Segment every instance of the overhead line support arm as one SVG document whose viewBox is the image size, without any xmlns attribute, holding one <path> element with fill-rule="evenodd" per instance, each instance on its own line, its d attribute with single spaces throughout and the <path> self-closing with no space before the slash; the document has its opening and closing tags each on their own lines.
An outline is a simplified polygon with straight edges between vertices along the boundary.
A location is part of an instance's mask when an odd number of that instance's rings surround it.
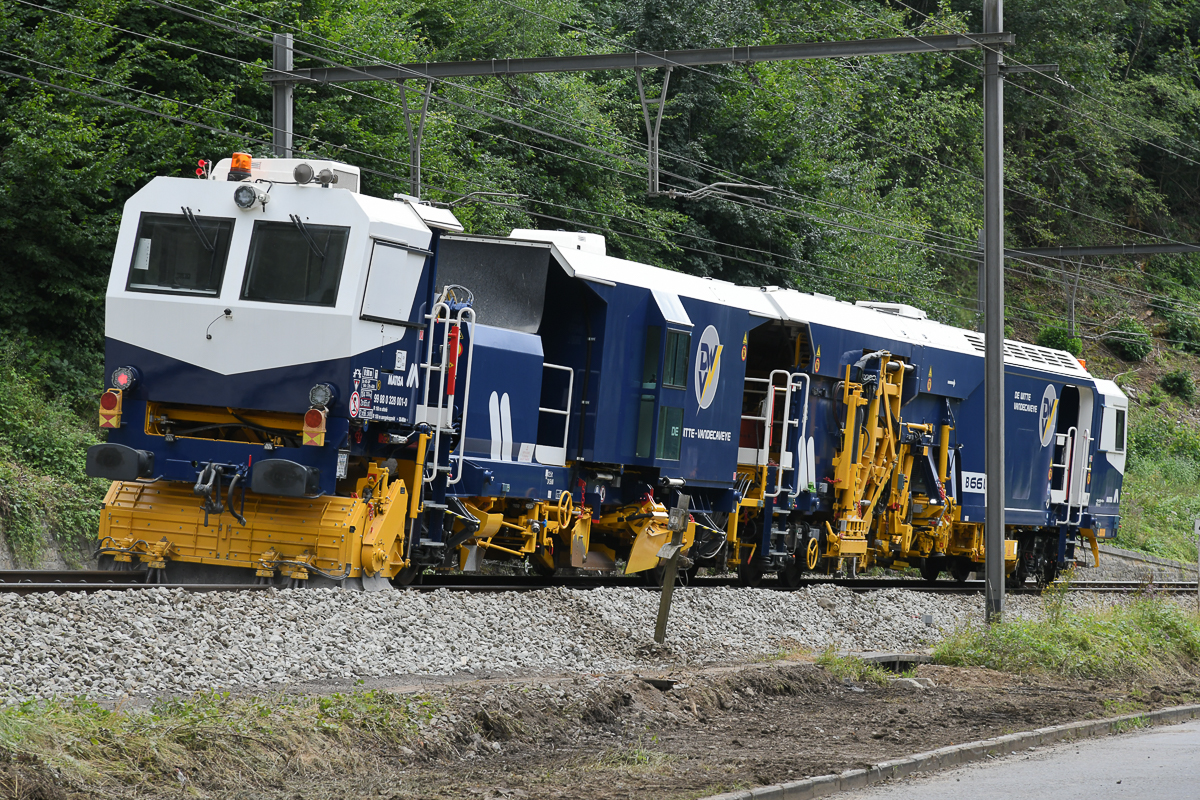
<svg viewBox="0 0 1200 800">
<path fill-rule="evenodd" d="M 380 80 L 392 81 L 410 78 L 431 79 L 607 70 L 688 67 L 829 58 L 892 55 L 968 50 L 983 46 L 1002 46 L 1014 44 L 1015 35 L 1010 32 L 983 34 L 958 34 L 867 40 L 647 52 L 634 52 L 598 55 L 417 63 L 401 65 L 370 65 L 303 69 L 286 72 L 272 70 L 265 73 L 264 80 L 327 83 L 338 83 Z"/>
</svg>

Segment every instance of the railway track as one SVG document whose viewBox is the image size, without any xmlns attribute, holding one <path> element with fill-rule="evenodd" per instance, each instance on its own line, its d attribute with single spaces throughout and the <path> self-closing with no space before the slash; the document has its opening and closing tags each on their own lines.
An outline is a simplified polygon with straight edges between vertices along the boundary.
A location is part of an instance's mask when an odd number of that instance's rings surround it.
<svg viewBox="0 0 1200 800">
<path fill-rule="evenodd" d="M 147 584 L 145 571 L 120 572 L 99 570 L 0 570 L 0 593 L 28 594 L 139 590 L 153 588 L 181 589 L 192 592 L 235 591 L 265 591 L 272 587 L 259 584 L 225 583 Z M 641 579 L 619 576 L 590 577 L 572 576 L 550 579 L 531 576 L 475 575 L 434 575 L 422 575 L 419 582 L 407 587 L 417 591 L 521 592 L 555 588 L 590 589 L 622 587 L 655 590 Z M 975 594 L 983 591 L 985 582 L 976 580 L 963 582 L 942 581 L 932 584 L 919 580 L 896 578 L 820 578 L 803 581 L 798 588 L 825 585 L 833 585 L 861 592 L 895 589 L 944 594 Z M 1173 594 L 1195 593 L 1198 585 L 1193 581 L 1167 581 L 1150 584 L 1138 581 L 1080 581 L 1071 582 L 1070 591 L 1105 593 L 1132 593 L 1142 591 Z M 703 577 L 694 579 L 687 585 L 706 588 L 738 588 L 738 580 L 732 577 Z M 1017 590 L 1008 589 L 1009 593 L 1036 594 L 1041 590 L 1031 582 Z M 764 581 L 761 589 L 783 591 L 791 589 L 775 581 Z"/>
</svg>

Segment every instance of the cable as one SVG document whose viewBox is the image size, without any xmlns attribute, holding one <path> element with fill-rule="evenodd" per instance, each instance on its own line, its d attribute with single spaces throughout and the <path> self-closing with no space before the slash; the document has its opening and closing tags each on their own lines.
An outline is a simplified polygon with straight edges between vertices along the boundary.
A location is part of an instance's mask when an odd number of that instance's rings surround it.
<svg viewBox="0 0 1200 800">
<path fill-rule="evenodd" d="M 968 244 L 970 240 L 922 228 L 918 229 L 905 221 L 876 216 L 861 210 L 804 195 L 790 190 L 784 190 L 762 184 L 763 190 L 836 208 L 855 215 L 888 222 L 886 223 L 916 230 L 924 234 Z M 631 166 L 643 166 L 624 157 L 534 127 L 472 107 L 457 103 L 441 97 L 434 97 L 435 100 L 457 107 L 470 113 L 477 113 L 497 121 L 509 124 L 574 145 L 589 149 L 625 162 Z M 555 121 L 564 122 L 565 120 L 511 101 L 507 98 L 500 97 L 469 87 L 442 79 L 433 79 L 436 81 L 504 102 L 516 108 L 532 111 Z M 730 177 L 748 182 L 752 179 L 683 157 L 670 155 L 675 159 L 709 172 L 720 177 Z M 229 10 L 237 11 L 251 17 L 295 30 L 302 31 L 297 26 L 291 25 L 241 9 L 235 9 L 216 0 L 215 4 Z M 379 61 L 378 57 L 371 53 L 353 48 L 347 48 L 343 43 L 338 43 L 338 48 L 317 45 L 329 51 L 341 54 L 346 53 L 364 55 Z M 608 134 L 599 134 L 643 152 L 647 150 L 646 146 L 626 137 L 619 137 Z M 659 174 L 694 183 L 698 186 L 703 185 L 700 181 L 661 169 Z M 339 86 L 340 90 L 362 97 L 388 103 L 379 98 Z M 341 66 L 335 62 L 301 51 L 295 51 L 330 65 Z M 225 28 L 230 31 L 241 33 L 264 43 L 271 43 L 267 40 L 247 34 L 234 28 Z M 192 14 L 184 14 L 200 21 L 218 24 Z M 402 68 L 402 65 L 391 64 L 385 60 L 381 63 L 396 68 Z M 178 11 L 174 7 L 155 2 L 155 5 Z M 197 9 L 178 3 L 182 7 L 201 13 Z M 308 36 L 324 39 L 314 34 L 304 32 Z M 590 128 L 580 128 L 592 133 L 598 133 Z M 227 22 L 233 22 L 227 18 L 217 17 Z"/>
<path fill-rule="evenodd" d="M 1043 204 L 1105 224 L 1172 243 L 1180 243 L 1168 237 L 1136 229 L 1057 204 L 1051 201 L 1010 187 L 1008 191 L 1038 203 Z M 916 157 L 923 161 L 965 176 L 982 183 L 982 178 L 934 160 L 900 145 L 888 142 L 851 126 L 852 130 L 884 145 Z M 510 0 L 495 0 L 495 1 L 554 22 L 586 35 L 595 36 L 620 45 L 627 46 L 621 42 L 553 18 L 533 9 L 529 9 Z M 748 85 L 744 82 L 688 65 L 676 64 L 677 66 L 722 80 L 728 80 L 743 86 Z M 943 53 L 975 70 L 979 68 L 952 53 Z M 851 6 L 841 0 L 837 1 L 869 19 L 882 22 Z M 894 29 L 905 34 L 907 38 L 926 41 L 910 35 L 901 29 L 888 25 Z M 817 81 L 806 73 L 800 72 L 805 78 Z M 985 49 L 993 49 L 985 45 L 980 46 Z M 671 153 L 662 153 L 673 158 Z M 644 52 L 635 48 L 635 52 Z"/>
<path fill-rule="evenodd" d="M 868 235 L 876 236 L 880 236 L 891 239 L 898 242 L 912 244 L 919 247 L 928 248 L 932 246 L 925 242 L 920 242 L 899 237 L 893 237 L 886 234 L 882 234 L 878 232 L 847 225 L 813 215 L 802 212 L 797 212 L 790 209 L 786 209 L 757 201 L 753 201 L 749 198 L 741 198 L 748 201 L 746 204 L 750 207 L 761 207 L 768 208 L 774 211 L 794 216 L 798 214 L 805 216 L 816 221 L 832 225 Z M 215 111 L 218 113 L 243 122 L 249 122 L 258 126 L 270 129 L 270 127 L 262 123 L 232 114 L 226 112 L 218 111 L 214 109 L 209 109 L 180 101 L 172 101 L 160 96 L 134 89 L 129 89 L 143 95 L 152 97 L 169 102 L 177 102 L 183 105 L 205 111 Z M 26 60 L 39 65 L 53 69 L 58 69 L 69 74 L 75 75 L 79 77 L 83 77 L 113 86 L 120 86 L 114 83 L 100 79 L 82 75 L 68 70 L 54 67 L 35 60 L 9 53 L 8 55 Z M 330 143 L 319 140 L 312 137 L 300 137 L 309 139 L 309 140 L 324 146 L 334 147 L 349 152 L 359 152 L 343 146 L 334 145 Z M 979 259 L 962 254 L 949 251 L 939 250 L 945 254 L 970 260 L 977 260 Z M 497 134 L 492 134 L 489 132 L 485 132 L 469 128 L 470 130 L 474 130 L 481 133 L 488 133 L 488 134 L 511 142 L 513 141 Z M 1088 278 L 1086 282 L 1101 286 L 1106 286 L 1103 282 L 1096 281 L 1093 279 Z M 831 268 L 827 265 L 817 265 L 810 262 L 806 262 L 810 265 L 818 268 L 829 269 Z M 458 104 L 460 108 L 469 112 L 475 112 L 478 110 Z M 749 249 L 740 246 L 726 243 L 720 243 L 721 245 L 742 249 Z M 584 163 L 587 163 L 602 169 L 611 169 L 611 168 L 585 161 Z M 183 118 L 173 117 L 166 115 L 166 118 L 187 122 Z M 368 153 L 361 153 L 361 154 L 370 158 L 380 158 Z M 726 258 L 720 254 L 710 253 L 713 256 Z M 1148 298 L 1155 299 L 1150 295 L 1143 293 L 1143 296 Z M 395 163 L 403 163 L 390 159 L 383 159 Z M 382 102 L 386 102 L 388 101 L 383 101 L 378 98 L 369 98 Z M 677 235 L 683 235 L 678 232 L 670 231 Z M 1025 263 L 1031 264 L 1033 266 L 1039 266 L 1026 261 Z M 935 251 L 939 251 L 937 247 L 932 247 Z M 1062 273 L 1062 270 L 1051 270 Z M 218 130 L 209 126 L 207 126 L 212 130 Z M 37 5 L 30 3 L 25 3 L 28 5 Z M 716 240 L 708 240 L 715 243 L 716 243 Z M 531 130 L 539 132 L 536 128 Z M 770 266 L 760 264 L 758 266 Z M 1161 278 L 1169 281 L 1169 278 Z M 880 279 L 885 279 L 881 275 Z M 755 262 L 746 262 L 749 263 L 757 263 Z M 124 89 L 128 87 L 120 87 Z M 501 120 L 505 122 L 509 120 Z M 543 150 L 541 152 L 549 152 Z M 622 173 L 627 175 L 629 173 Z M 857 210 L 850 210 L 855 212 Z M 1051 268 L 1041 267 L 1047 269 Z M 540 150 L 540 148 L 534 148 Z"/>
<path fill-rule="evenodd" d="M 244 138 L 253 138 L 220 128 L 137 106 L 68 87 L 63 86 L 5 70 L 0 70 L 0 74 L 78 95 L 84 96 L 109 104 L 129 109 L 172 121 L 218 133 Z M 601 229 L 620 237 L 631 237 L 663 246 L 663 242 L 635 234 L 631 234 L 559 217 L 543 214 L 496 201 L 481 199 L 479 201 L 491 205 L 500 206 L 534 216 L 595 229 Z M 731 259 L 805 277 L 812 277 L 800 272 L 776 265 L 762 263 L 705 250 L 674 245 L 685 251 L 695 252 L 725 259 Z M 840 285 L 846 285 L 858 289 L 862 288 L 861 283 L 852 283 L 824 275 L 824 279 Z M 920 300 L 921 298 L 890 287 L 884 290 L 897 296 Z M 874 279 L 887 281 L 887 276 L 869 275 Z M 397 180 L 404 180 L 401 176 L 379 173 Z M 812 266 L 820 268 L 826 267 L 812 262 L 805 262 Z M 958 305 L 959 308 L 970 311 L 970 307 Z M 1037 321 L 1027 315 L 1018 315 L 1030 320 Z M 628 220 L 637 224 L 645 224 L 635 220 Z M 365 167 L 363 171 L 376 172 Z M 1188 344 L 1189 342 L 1180 341 L 1177 343 Z M 450 191 L 437 186 L 439 190 Z M 256 140 L 264 143 L 267 140 Z"/>
<path fill-rule="evenodd" d="M 1028 72 L 1035 74 L 1069 90 L 1077 93 L 1128 120 L 1145 126 L 1154 132 L 1195 152 L 1200 153 L 1200 148 L 1179 138 L 1170 135 L 1149 125 L 1146 121 L 1131 116 L 1113 107 L 1100 98 L 1096 97 L 1051 73 L 1046 73 L 1005 54 L 1006 61 L 1022 67 Z M 928 20 L 933 20 L 929 15 L 899 0 L 893 0 L 898 4 Z M 985 49 L 992 49 L 984 45 L 980 45 Z"/>
</svg>

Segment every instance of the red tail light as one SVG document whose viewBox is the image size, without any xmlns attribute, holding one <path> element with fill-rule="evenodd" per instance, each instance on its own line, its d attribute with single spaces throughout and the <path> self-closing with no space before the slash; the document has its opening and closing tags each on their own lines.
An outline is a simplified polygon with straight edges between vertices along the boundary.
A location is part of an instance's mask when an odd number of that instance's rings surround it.
<svg viewBox="0 0 1200 800">
<path fill-rule="evenodd" d="M 101 395 L 100 402 L 101 408 L 111 411 L 117 408 L 119 404 L 119 398 L 117 394 L 113 392 L 106 392 Z"/>
<path fill-rule="evenodd" d="M 320 410 L 316 409 L 310 409 L 305 413 L 304 423 L 306 427 L 317 429 L 323 427 L 324 420 L 324 416 Z"/>
</svg>

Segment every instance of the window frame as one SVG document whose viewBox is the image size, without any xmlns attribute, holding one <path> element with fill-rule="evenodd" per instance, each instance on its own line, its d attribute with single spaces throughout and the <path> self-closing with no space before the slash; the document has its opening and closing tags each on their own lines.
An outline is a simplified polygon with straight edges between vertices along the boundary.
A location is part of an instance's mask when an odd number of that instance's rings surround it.
<svg viewBox="0 0 1200 800">
<path fill-rule="evenodd" d="M 659 407 L 655 454 L 655 460 L 679 461 L 682 453 L 682 434 L 684 417 L 682 407 L 663 405 Z M 672 424 L 672 417 L 676 418 L 676 434 L 671 434 L 669 430 Z M 673 448 L 674 455 L 666 454 L 667 448 Z"/>
<path fill-rule="evenodd" d="M 686 390 L 690 370 L 691 332 L 667 328 L 664 346 L 664 353 L 662 386 L 669 389 Z M 682 375 L 678 374 L 681 367 Z M 679 363 L 682 356 L 682 364 Z"/>
<path fill-rule="evenodd" d="M 199 290 L 147 284 L 134 284 L 133 279 L 141 241 L 145 238 L 140 235 L 148 218 L 159 218 L 178 221 L 184 224 L 188 224 L 188 216 L 182 213 L 176 214 L 154 211 L 142 211 L 139 216 L 138 223 L 134 236 L 134 242 L 125 284 L 125 291 L 152 294 L 161 294 L 177 296 L 219 298 L 222 293 L 229 260 L 229 254 L 237 220 L 233 217 L 192 215 L 197 222 L 208 222 L 229 223 L 228 231 L 225 237 L 214 290 Z M 221 249 L 219 233 L 218 240 L 214 247 L 213 257 L 216 258 L 216 250 Z"/>
<path fill-rule="evenodd" d="M 269 226 L 291 226 L 294 230 L 296 227 L 294 222 L 278 220 L 255 220 L 247 250 L 246 258 L 239 295 L 240 301 L 269 303 L 280 305 L 300 306 L 320 308 L 336 308 L 341 296 L 341 282 L 350 247 L 352 227 L 348 225 L 304 224 L 310 228 L 327 228 L 345 232 L 345 243 L 333 282 L 334 296 L 330 303 L 280 299 L 266 299 L 259 297 L 247 297 L 246 293 L 250 284 L 253 266 L 252 261 L 256 253 L 255 240 L 260 230 L 264 230 Z"/>
</svg>

